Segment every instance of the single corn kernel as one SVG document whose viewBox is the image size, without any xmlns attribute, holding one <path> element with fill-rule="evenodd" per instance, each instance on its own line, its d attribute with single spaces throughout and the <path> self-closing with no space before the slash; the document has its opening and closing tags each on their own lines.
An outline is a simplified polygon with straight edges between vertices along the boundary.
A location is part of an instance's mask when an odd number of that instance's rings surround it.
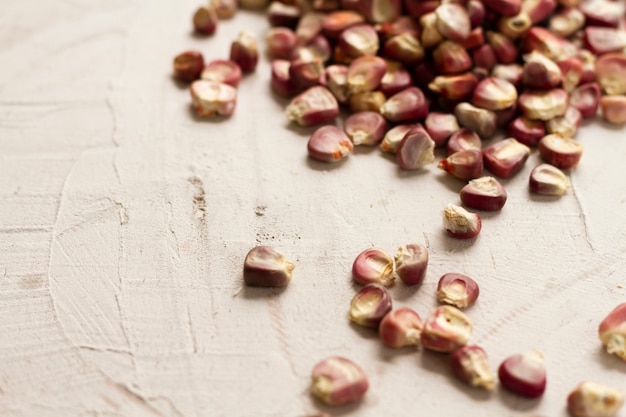
<svg viewBox="0 0 626 417">
<path fill-rule="evenodd" d="M 385 152 L 396 154 L 398 146 L 408 131 L 416 127 L 421 126 L 420 124 L 402 124 L 392 127 L 384 136 L 380 146 L 381 150 Z"/>
<path fill-rule="evenodd" d="M 280 287 L 288 285 L 291 279 L 295 264 L 289 260 L 270 246 L 258 246 L 251 249 L 245 257 L 243 272 L 244 281 L 247 286 L 268 287 Z"/>
<path fill-rule="evenodd" d="M 494 49 L 489 43 L 485 43 L 471 50 L 472 59 L 476 67 L 485 68 L 483 69 L 489 70 L 493 69 L 497 63 L 497 59 L 495 54 Z"/>
<path fill-rule="evenodd" d="M 319 161 L 331 163 L 340 161 L 347 157 L 353 150 L 353 145 L 349 137 L 340 129 L 333 125 L 329 125 L 318 128 L 309 139 L 307 145 L 307 150 L 310 157 Z"/>
<path fill-rule="evenodd" d="M 474 74 L 468 72 L 460 75 L 444 75 L 435 77 L 432 82 L 428 85 L 429 89 L 447 99 L 455 101 L 464 100 L 470 98 L 478 83 L 478 80 Z"/>
<path fill-rule="evenodd" d="M 499 128 L 504 128 L 519 114 L 518 109 L 517 103 L 515 103 L 511 106 L 500 110 L 495 110 L 494 112 L 496 116 L 496 126 Z"/>
<path fill-rule="evenodd" d="M 343 31 L 353 26 L 364 23 L 365 19 L 361 14 L 351 10 L 336 10 L 326 15 L 322 21 L 322 32 L 328 37 L 332 39 L 338 38 Z"/>
<path fill-rule="evenodd" d="M 350 307 L 349 318 L 352 322 L 364 327 L 377 328 L 385 315 L 392 309 L 392 299 L 386 288 L 382 285 L 373 283 L 367 285 L 360 289 L 356 295 L 352 299 Z"/>
<path fill-rule="evenodd" d="M 196 32 L 207 35 L 211 35 L 214 34 L 218 25 L 218 16 L 214 8 L 210 6 L 202 6 L 197 9 L 193 16 L 193 25 Z"/>
<path fill-rule="evenodd" d="M 211 0 L 210 5 L 215 11 L 219 19 L 229 19 L 233 17 L 236 12 L 238 8 L 238 0 Z"/>
<path fill-rule="evenodd" d="M 424 48 L 429 49 L 434 48 L 444 40 L 444 38 L 437 28 L 437 15 L 432 11 L 425 14 L 420 17 L 420 25 L 422 29 L 421 31 L 420 38 L 421 43 Z M 437 6 L 440 4 L 437 2 Z"/>
<path fill-rule="evenodd" d="M 419 345 L 423 324 L 420 315 L 409 307 L 403 307 L 402 308 L 394 309 L 387 314 L 385 316 L 380 323 L 379 328 L 379 334 L 383 342 L 388 346 L 392 348 L 402 348 L 402 347 Z"/>
<path fill-rule="evenodd" d="M 197 80 L 192 83 L 190 89 L 192 99 L 192 103 L 196 111 L 199 116 L 229 116 L 233 114 L 236 106 L 236 98 L 237 90 L 233 87 L 223 83 L 201 80 Z"/>
<path fill-rule="evenodd" d="M 473 179 L 460 190 L 460 197 L 461 201 L 464 205 L 474 209 L 486 211 L 496 211 L 502 208 L 506 202 L 507 198 L 507 194 L 505 189 L 502 184 L 493 177 L 487 176 Z"/>
<path fill-rule="evenodd" d="M 383 48 L 383 54 L 386 58 L 400 62 L 408 66 L 413 66 L 423 60 L 425 52 L 419 40 L 415 34 L 407 32 L 404 32 L 391 37 L 385 41 Z"/>
<path fill-rule="evenodd" d="M 352 114 L 344 121 L 344 130 L 352 141 L 354 145 L 363 145 L 374 146 L 380 143 L 387 130 L 387 123 L 383 116 L 376 112 L 366 111 Z"/>
<path fill-rule="evenodd" d="M 605 27 L 587 26 L 583 31 L 583 42 L 585 47 L 594 54 L 601 55 L 607 53 L 614 53 L 622 51 L 626 46 L 626 34 L 623 30 L 615 28 Z"/>
<path fill-rule="evenodd" d="M 275 59 L 290 59 L 298 43 L 298 39 L 294 31 L 289 28 L 283 27 L 273 27 L 266 32 L 265 39 L 266 48 L 270 56 Z"/>
<path fill-rule="evenodd" d="M 625 395 L 620 391 L 603 385 L 588 381 L 583 381 L 567 396 L 567 407 L 568 411 L 572 417 L 615 417 L 617 413 L 624 403 Z"/>
<path fill-rule="evenodd" d="M 492 137 L 495 133 L 497 128 L 496 115 L 493 111 L 477 107 L 469 103 L 460 103 L 455 106 L 454 113 L 460 125 L 468 129 L 477 133 L 481 138 L 486 139 Z"/>
<path fill-rule="evenodd" d="M 445 304 L 453 305 L 458 308 L 466 308 L 474 304 L 479 295 L 479 289 L 478 285 L 473 279 L 466 275 L 458 273 L 446 273 L 439 280 L 436 293 L 438 302 Z"/>
<path fill-rule="evenodd" d="M 552 165 L 544 163 L 537 166 L 531 171 L 529 179 L 529 190 L 533 193 L 542 195 L 559 196 L 563 195 L 570 187 L 570 182 L 564 173 L 558 168 Z"/>
<path fill-rule="evenodd" d="M 452 114 L 435 112 L 431 112 L 427 116 L 424 123 L 425 128 L 431 138 L 435 143 L 435 147 L 441 147 L 445 146 L 450 136 L 460 129 L 456 117 Z"/>
<path fill-rule="evenodd" d="M 532 26 L 532 22 L 531 18 L 526 12 L 521 12 L 513 16 L 507 16 L 501 17 L 498 21 L 498 31 L 509 38 L 509 39 L 516 40 L 525 34 Z"/>
<path fill-rule="evenodd" d="M 538 147 L 541 158 L 546 162 L 561 169 L 566 169 L 575 167 L 578 163 L 582 155 L 583 149 L 582 145 L 573 139 L 555 134 L 549 134 L 540 140 Z"/>
<path fill-rule="evenodd" d="M 181 81 L 190 82 L 198 79 L 204 67 L 204 59 L 202 53 L 195 50 L 189 50 L 179 54 L 174 58 L 173 65 L 174 77 Z"/>
<path fill-rule="evenodd" d="M 505 359 L 500 365 L 498 371 L 498 375 L 501 385 L 508 390 L 518 395 L 530 398 L 535 398 L 539 397 L 544 393 L 546 386 L 546 371 L 543 359 L 543 355 L 537 350 L 533 350 L 522 354 L 515 354 Z"/>
<path fill-rule="evenodd" d="M 462 46 L 469 50 L 469 49 L 473 50 L 485 44 L 485 36 L 484 31 L 482 27 L 478 27 L 471 30 L 467 38 L 459 42 Z M 479 66 L 475 63 L 474 61 L 475 66 Z"/>
<path fill-rule="evenodd" d="M 285 111 L 288 120 L 296 122 L 301 126 L 308 126 L 325 123 L 333 120 L 338 116 L 339 110 L 337 101 L 329 90 L 322 86 L 315 86 L 308 89 L 293 99 L 287 107 Z"/>
<path fill-rule="evenodd" d="M 518 14 L 522 9 L 522 0 L 484 0 L 483 2 L 486 7 L 490 10 L 500 15 L 507 16 L 512 16 Z"/>
<path fill-rule="evenodd" d="M 601 113 L 604 120 L 609 123 L 617 125 L 621 125 L 626 124 L 626 96 L 609 95 L 601 97 L 600 101 Z"/>
<path fill-rule="evenodd" d="M 380 109 L 381 114 L 389 121 L 394 122 L 399 122 L 423 118 L 428 114 L 428 103 L 422 91 L 417 87 L 409 87 L 387 99 Z"/>
<path fill-rule="evenodd" d="M 348 67 L 344 65 L 331 65 L 325 68 L 325 72 L 326 86 L 334 96 L 339 103 L 345 103 L 349 100 L 349 95 L 347 83 L 347 77 Z"/>
<path fill-rule="evenodd" d="M 439 0 L 425 0 L 421 1 L 405 1 L 405 5 L 407 14 L 415 19 L 419 19 L 423 16 L 427 14 L 431 13 L 440 5 L 441 1 Z"/>
<path fill-rule="evenodd" d="M 562 75 L 562 84 L 563 88 L 570 94 L 580 83 L 584 70 L 582 62 L 578 57 L 573 57 L 560 61 L 557 63 Z"/>
<path fill-rule="evenodd" d="M 459 379 L 474 387 L 478 387 L 483 388 L 489 391 L 493 390 L 495 385 L 495 376 L 488 362 L 486 353 L 484 349 L 476 345 L 466 345 L 454 351 L 451 356 L 450 361 L 450 365 L 453 372 Z"/>
<path fill-rule="evenodd" d="M 383 93 L 379 91 L 372 91 L 370 92 L 363 92 L 350 95 L 348 104 L 352 113 L 364 111 L 373 111 L 380 112 L 387 99 Z"/>
<path fill-rule="evenodd" d="M 518 104 L 523 115 L 528 118 L 534 120 L 541 120 L 546 121 L 556 117 L 564 115 L 567 110 L 569 103 L 569 96 L 565 90 L 555 88 L 555 89 L 540 91 L 526 91 L 519 96 Z"/>
<path fill-rule="evenodd" d="M 482 142 L 479 136 L 474 132 L 466 128 L 462 128 L 453 134 L 449 139 L 446 146 L 446 150 L 448 155 L 450 155 L 456 152 L 463 150 L 482 150 Z"/>
<path fill-rule="evenodd" d="M 462 239 L 468 239 L 476 237 L 480 233 L 482 226 L 482 222 L 480 217 L 477 213 L 472 213 L 459 206 L 452 204 L 448 204 L 443 212 L 443 222 L 444 228 L 449 236 Z"/>
<path fill-rule="evenodd" d="M 626 7 L 622 2 L 618 2 L 605 0 L 588 0 L 581 2 L 579 8 L 585 14 L 586 24 L 591 25 L 611 27 L 617 27 L 621 17 L 622 19 L 626 12 Z"/>
<path fill-rule="evenodd" d="M 493 66 L 491 76 L 503 79 L 509 82 L 518 88 L 522 86 L 523 66 L 516 63 L 504 65 L 500 64 Z"/>
<path fill-rule="evenodd" d="M 531 19 L 532 24 L 536 25 L 546 20 L 550 16 L 552 15 L 557 6 L 557 2 L 554 0 L 522 0 L 522 11 L 528 14 Z"/>
<path fill-rule="evenodd" d="M 579 49 L 575 57 L 579 59 L 583 67 L 583 71 L 579 83 L 581 85 L 592 82 L 595 82 L 596 78 L 595 73 L 595 65 L 598 57 L 588 50 L 584 49 Z"/>
<path fill-rule="evenodd" d="M 626 361 L 626 303 L 622 303 L 615 307 L 601 322 L 598 329 L 598 333 L 601 341 L 609 354 L 614 354 Z"/>
<path fill-rule="evenodd" d="M 374 283 L 380 284 L 386 286 L 392 285 L 395 279 L 394 270 L 394 258 L 384 250 L 379 248 L 370 248 L 363 251 L 358 255 L 353 263 L 352 270 L 352 275 L 355 282 L 362 285 Z"/>
<path fill-rule="evenodd" d="M 474 91 L 472 97 L 472 102 L 475 106 L 494 111 L 511 107 L 516 103 L 518 95 L 515 86 L 506 80 L 494 77 L 488 77 L 479 82 Z"/>
<path fill-rule="evenodd" d="M 417 244 L 408 244 L 399 247 L 395 255 L 396 275 L 407 285 L 418 285 L 422 283 L 426 274 L 429 256 L 428 251 L 423 245 Z"/>
<path fill-rule="evenodd" d="M 273 91 L 282 96 L 291 97 L 295 95 L 299 90 L 291 81 L 289 72 L 289 68 L 291 64 L 290 61 L 280 59 L 272 60 L 271 67 L 271 86 Z"/>
<path fill-rule="evenodd" d="M 468 12 L 470 19 L 472 29 L 473 28 L 480 27 L 483 22 L 485 18 L 486 12 L 485 7 L 482 0 L 469 0 L 466 4 L 466 8 Z"/>
<path fill-rule="evenodd" d="M 516 62 L 519 55 L 518 49 L 511 39 L 500 33 L 487 30 L 486 35 L 488 43 L 492 46 L 497 59 L 500 64 L 512 64 Z"/>
<path fill-rule="evenodd" d="M 536 146 L 541 139 L 546 135 L 546 130 L 543 122 L 539 120 L 531 120 L 523 116 L 519 116 L 508 124 L 507 131 L 508 135 L 516 139 L 521 143 L 527 146 L 532 147 Z"/>
<path fill-rule="evenodd" d="M 561 84 L 562 78 L 562 73 L 560 68 L 555 62 L 538 52 L 532 52 L 524 56 L 525 63 L 523 68 L 522 81 L 525 87 L 532 89 L 543 89 L 545 90 L 557 87 Z"/>
<path fill-rule="evenodd" d="M 466 9 L 461 4 L 455 3 L 443 3 L 435 9 L 435 14 L 437 18 L 436 27 L 440 34 L 452 41 L 460 42 L 468 38 L 471 28 L 471 23 L 469 15 Z"/>
<path fill-rule="evenodd" d="M 570 106 L 576 108 L 581 114 L 582 118 L 590 118 L 596 115 L 600 101 L 601 93 L 599 83 L 591 82 L 579 86 L 572 91 L 570 95 Z"/>
<path fill-rule="evenodd" d="M 403 15 L 393 20 L 377 24 L 375 28 L 379 34 L 383 39 L 388 39 L 394 36 L 402 33 L 406 33 L 419 34 L 420 30 L 419 26 L 417 21 L 407 15 Z"/>
<path fill-rule="evenodd" d="M 324 403 L 331 406 L 339 406 L 353 403 L 361 399 L 366 393 L 369 387 L 368 379 L 363 371 L 357 364 L 346 358 L 336 356 L 330 357 L 318 363 L 312 370 L 312 381 L 311 390 L 313 395 L 318 399 Z"/>
<path fill-rule="evenodd" d="M 409 170 L 414 170 L 423 168 L 427 165 L 434 162 L 434 150 L 435 144 L 423 127 L 419 126 L 412 129 L 403 137 L 396 150 L 396 161 L 401 168 Z"/>
<path fill-rule="evenodd" d="M 349 65 L 347 75 L 347 86 L 350 94 L 373 91 L 378 87 L 387 69 L 387 64 L 385 60 L 376 56 L 362 56 L 357 58 Z"/>
<path fill-rule="evenodd" d="M 552 33 L 548 29 L 538 26 L 533 26 L 527 33 L 522 42 L 522 51 L 525 53 L 536 51 L 557 62 L 561 60 L 569 58 L 576 55 L 578 48 L 572 43 Z"/>
<path fill-rule="evenodd" d="M 402 0 L 369 0 L 367 1 L 361 1 L 362 11 L 367 20 L 374 23 L 381 23 L 394 20 L 402 14 Z"/>
<path fill-rule="evenodd" d="M 279 1 L 272 1 L 266 11 L 269 23 L 273 27 L 284 27 L 295 28 L 299 21 L 302 13 L 299 7 L 295 6 L 296 5 L 285 4 Z"/>
<path fill-rule="evenodd" d="M 456 74 L 465 72 L 471 69 L 473 64 L 470 56 L 465 48 L 456 42 L 446 40 L 437 45 L 432 55 L 433 61 L 436 69 L 443 74 Z"/>
<path fill-rule="evenodd" d="M 308 88 L 318 85 L 323 85 L 326 83 L 325 78 L 325 69 L 321 60 L 317 59 L 307 60 L 299 59 L 291 61 L 289 68 L 289 74 L 291 82 L 298 88 L 302 90 Z"/>
<path fill-rule="evenodd" d="M 585 15 L 577 8 L 571 7 L 562 9 L 550 17 L 548 28 L 551 32 L 563 38 L 569 37 L 585 26 Z"/>
<path fill-rule="evenodd" d="M 461 311 L 455 307 L 447 305 L 443 305 L 436 308 L 425 321 L 421 335 L 420 341 L 423 347 L 430 350 L 447 353 L 455 350 L 465 345 L 469 339 L 471 335 L 473 327 L 471 320 Z"/>
<path fill-rule="evenodd" d="M 256 68 L 258 61 L 258 51 L 256 38 L 253 34 L 243 31 L 238 36 L 231 44 L 230 55 L 230 60 L 238 64 L 243 72 L 246 73 L 253 72 Z"/>
<path fill-rule="evenodd" d="M 481 177 L 483 170 L 483 161 L 482 152 L 479 150 L 460 150 L 439 161 L 438 167 L 457 178 L 466 181 Z"/>
<path fill-rule="evenodd" d="M 556 134 L 561 136 L 570 138 L 575 136 L 582 123 L 582 115 L 574 106 L 570 106 L 564 115 L 547 121 L 545 125 L 548 132 L 552 134 Z"/>
<path fill-rule="evenodd" d="M 626 94 L 626 55 L 619 53 L 609 53 L 603 55 L 597 59 L 595 68 L 596 70 L 596 79 L 604 92 L 608 95 L 619 95 Z"/>
<path fill-rule="evenodd" d="M 323 20 L 326 14 L 312 11 L 309 11 L 304 13 L 298 22 L 295 31 L 300 43 L 305 43 L 312 39 L 321 33 L 323 25 Z"/>
<path fill-rule="evenodd" d="M 387 61 L 387 70 L 380 82 L 379 89 L 385 96 L 389 97 L 413 85 L 410 73 L 400 64 L 392 61 Z"/>
<path fill-rule="evenodd" d="M 530 148 L 519 142 L 514 138 L 507 138 L 494 143 L 483 150 L 483 155 L 485 167 L 491 171 L 495 175 L 501 178 L 509 178 L 521 170 L 530 154 Z"/>
<path fill-rule="evenodd" d="M 348 57 L 353 59 L 360 56 L 367 55 L 376 55 L 379 48 L 379 41 L 378 36 L 375 30 L 371 25 L 364 24 L 360 24 L 349 27 L 342 32 L 338 40 L 338 45 L 341 49 Z"/>
<path fill-rule="evenodd" d="M 329 60 L 332 54 L 331 46 L 326 38 L 322 35 L 318 35 L 304 43 L 300 44 L 294 49 L 290 58 L 292 61 L 297 60 L 311 61 L 317 59 L 324 63 Z"/>
<path fill-rule="evenodd" d="M 242 76 L 242 72 L 239 66 L 235 62 L 227 60 L 215 60 L 205 66 L 200 76 L 201 79 L 209 81 L 219 82 L 230 85 L 233 87 L 237 87 L 241 80 Z"/>
</svg>

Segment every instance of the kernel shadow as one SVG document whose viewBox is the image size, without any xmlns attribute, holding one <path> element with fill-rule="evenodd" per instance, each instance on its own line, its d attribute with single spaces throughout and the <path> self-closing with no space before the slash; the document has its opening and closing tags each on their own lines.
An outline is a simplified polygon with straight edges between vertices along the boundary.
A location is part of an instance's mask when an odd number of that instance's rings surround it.
<svg viewBox="0 0 626 417">
<path fill-rule="evenodd" d="M 441 170 L 439 174 L 435 176 L 436 180 L 449 190 L 458 195 L 462 187 L 467 183 Z"/>
<path fill-rule="evenodd" d="M 614 354 L 610 354 L 607 352 L 605 347 L 601 345 L 596 351 L 597 361 L 605 370 L 621 372 L 623 373 L 626 372 L 626 363 L 621 358 Z"/>
<path fill-rule="evenodd" d="M 531 410 L 537 407 L 541 400 L 541 397 L 537 398 L 526 398 L 512 393 L 503 388 L 500 384 L 495 391 L 501 402 L 505 404 L 509 409 L 516 411 L 522 412 L 526 412 Z"/>
<path fill-rule="evenodd" d="M 325 404 L 319 400 L 310 393 L 310 397 L 314 407 L 326 414 L 334 416 L 340 416 L 347 415 L 355 413 L 357 409 L 361 406 L 364 401 L 363 399 L 353 403 L 347 405 L 336 407 L 338 406 L 330 406 Z"/>
<path fill-rule="evenodd" d="M 533 202 L 542 203 L 552 203 L 560 199 L 564 196 L 559 196 L 543 195 L 534 193 L 529 190 L 528 191 L 528 195 L 529 199 Z"/>
<path fill-rule="evenodd" d="M 229 116 L 212 116 L 208 117 L 208 116 L 203 117 L 198 115 L 195 109 L 191 103 L 188 107 L 188 113 L 190 117 L 194 122 L 203 123 L 219 124 L 227 122 L 231 119 Z"/>
<path fill-rule="evenodd" d="M 429 170 L 425 169 L 418 169 L 412 170 L 404 169 L 398 166 L 396 170 L 396 177 L 400 179 L 414 178 L 419 177 L 423 177 L 429 174 L 430 172 Z"/>
<path fill-rule="evenodd" d="M 241 277 L 241 281 L 242 289 L 241 293 L 244 299 L 251 300 L 262 299 L 266 299 L 268 300 L 279 296 L 286 291 L 288 286 L 280 287 L 251 287 L 246 285 L 243 281 L 243 277 Z"/>
<path fill-rule="evenodd" d="M 372 328 L 367 328 L 363 326 L 357 324 L 349 320 L 349 326 L 355 331 L 362 337 L 365 339 L 372 340 L 378 340 L 379 336 L 377 330 Z"/>
<path fill-rule="evenodd" d="M 354 148 L 353 154 L 356 156 L 360 155 L 364 155 L 371 154 L 376 151 L 377 147 L 377 145 L 355 145 Z"/>
<path fill-rule="evenodd" d="M 322 172 L 327 171 L 338 169 L 346 163 L 349 158 L 345 158 L 339 161 L 335 162 L 326 162 L 318 161 L 309 156 L 303 157 L 306 158 L 305 162 L 309 168 L 313 170 Z"/>
<path fill-rule="evenodd" d="M 188 36 L 193 39 L 198 40 L 205 40 L 211 38 L 215 36 L 215 33 L 213 34 L 200 33 L 194 29 L 190 29 L 188 33 Z"/>
<path fill-rule="evenodd" d="M 180 90 L 188 90 L 190 87 L 191 83 L 183 81 L 179 79 L 173 74 L 173 73 L 169 75 L 169 77 L 173 84 Z"/>
<path fill-rule="evenodd" d="M 421 348 L 417 346 L 407 346 L 399 348 L 392 348 L 387 346 L 381 341 L 378 348 L 378 355 L 380 359 L 387 363 L 391 363 L 395 358 L 405 356 L 411 355 L 415 355 L 420 353 Z"/>
<path fill-rule="evenodd" d="M 444 250 L 451 252 L 458 252 L 470 247 L 480 238 L 480 234 L 474 238 L 468 239 L 460 239 L 449 236 L 445 230 L 441 231 L 445 235 L 444 244 Z"/>
</svg>

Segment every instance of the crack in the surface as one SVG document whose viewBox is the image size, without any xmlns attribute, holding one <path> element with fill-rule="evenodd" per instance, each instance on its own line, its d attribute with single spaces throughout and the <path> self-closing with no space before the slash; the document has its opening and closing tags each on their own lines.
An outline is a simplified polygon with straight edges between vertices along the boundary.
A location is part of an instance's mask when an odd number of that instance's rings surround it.
<svg viewBox="0 0 626 417">
<path fill-rule="evenodd" d="M 595 253 L 595 248 L 592 243 L 590 236 L 587 216 L 582 203 L 580 197 L 576 191 L 576 186 L 575 188 L 573 183 L 571 187 L 576 202 L 579 209 L 580 216 L 582 220 L 584 231 L 583 238 L 584 236 L 585 241 L 593 253 Z M 571 182 L 571 177 L 570 180 Z"/>
</svg>

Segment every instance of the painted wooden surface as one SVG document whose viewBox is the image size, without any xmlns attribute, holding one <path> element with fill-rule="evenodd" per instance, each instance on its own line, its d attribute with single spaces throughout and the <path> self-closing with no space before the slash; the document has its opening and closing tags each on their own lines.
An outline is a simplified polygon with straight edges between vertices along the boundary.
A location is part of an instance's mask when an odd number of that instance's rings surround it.
<svg viewBox="0 0 626 417">
<path fill-rule="evenodd" d="M 340 416 L 520 416 L 532 413 L 565 417 L 565 396 L 580 380 L 591 380 L 626 390 L 624 362 L 603 352 L 596 333 L 599 321 L 625 297 L 626 221 L 625 133 L 594 120 L 585 124 L 578 137 L 585 149 L 581 165 L 570 173 L 572 188 L 563 198 L 540 198 L 527 193 L 528 174 L 540 160 L 534 151 L 522 172 L 505 182 L 510 198 L 501 213 L 485 214 L 482 234 L 473 242 L 457 241 L 444 236 L 440 212 L 448 202 L 458 202 L 459 183 L 432 165 L 418 173 L 399 171 L 392 159 L 375 149 L 360 149 L 337 167 L 314 162 L 306 157 L 306 140 L 313 130 L 290 127 L 282 113 L 286 101 L 270 94 L 268 60 L 263 57 L 256 73 L 245 77 L 240 87 L 237 110 L 230 120 L 199 120 L 191 113 L 187 89 L 171 80 L 171 58 L 183 49 L 198 48 L 210 59 L 227 57 L 230 42 L 244 27 L 261 39 L 268 25 L 263 15 L 245 11 L 220 26 L 215 37 L 197 38 L 190 31 L 190 16 L 198 4 L 192 1 L 43 1 L 3 2 L 0 15 L 0 343 L 0 415 L 13 417 L 118 416 L 302 416 L 326 409 L 308 394 L 311 367 L 326 356 L 343 355 L 359 363 L 370 377 L 371 389 L 362 403 L 333 411 Z M 396 284 L 391 290 L 395 305 L 411 306 L 424 316 L 436 305 L 434 294 L 438 276 L 451 271 L 466 272 L 481 284 L 480 300 L 467 312 L 476 326 L 471 341 L 487 349 L 494 369 L 507 355 L 532 349 L 542 350 L 548 369 L 548 388 L 542 400 L 523 400 L 498 389 L 490 394 L 467 388 L 450 376 L 445 355 L 407 349 L 393 351 L 382 346 L 375 334 L 349 325 L 346 311 L 356 288 L 349 275 L 353 258 L 364 248 L 376 245 L 393 253 L 399 245 L 412 242 L 426 244 L 431 255 L 427 279 L 419 289 Z M 271 244 L 296 263 L 292 284 L 284 290 L 242 288 L 241 268 L 245 253 L 256 244 Z"/>
</svg>

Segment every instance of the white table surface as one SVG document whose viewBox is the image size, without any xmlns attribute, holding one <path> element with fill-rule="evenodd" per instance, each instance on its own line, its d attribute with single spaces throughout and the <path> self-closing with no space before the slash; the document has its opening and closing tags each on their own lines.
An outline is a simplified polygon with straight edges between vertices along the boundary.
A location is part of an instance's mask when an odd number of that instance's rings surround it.
<svg viewBox="0 0 626 417">
<path fill-rule="evenodd" d="M 624 361 L 603 352 L 597 336 L 597 324 L 615 306 L 625 300 L 626 228 L 625 131 L 604 126 L 600 119 L 587 122 L 577 137 L 585 148 L 580 165 L 569 173 L 573 187 L 562 199 L 531 196 L 527 188 L 528 174 L 540 161 L 535 149 L 521 173 L 504 183 L 510 196 L 502 212 L 483 215 L 483 231 L 474 242 L 449 239 L 442 230 L 441 211 L 448 202 L 457 202 L 460 183 L 432 165 L 420 172 L 404 172 L 377 149 L 359 149 L 344 163 L 332 166 L 308 160 L 305 143 L 312 130 L 289 126 L 282 112 L 287 101 L 270 95 L 268 59 L 263 55 L 257 71 L 241 82 L 236 113 L 228 120 L 199 120 L 191 113 L 189 91 L 171 80 L 171 60 L 180 50 L 200 48 L 208 59 L 227 58 L 230 42 L 244 28 L 261 38 L 269 24 L 261 13 L 239 12 L 234 20 L 221 23 L 215 37 L 201 38 L 192 35 L 190 17 L 199 3 L 193 1 L 79 0 L 47 2 L 23 0 L 0 5 L 0 333 L 0 415 L 13 417 L 212 416 L 301 416 L 327 410 L 308 394 L 311 367 L 326 356 L 343 355 L 359 363 L 370 377 L 370 391 L 360 404 L 332 410 L 336 416 L 522 416 L 530 413 L 565 417 L 565 397 L 581 380 L 590 380 L 626 390 Z M 475 325 L 471 342 L 485 347 L 494 368 L 508 355 L 536 348 L 543 352 L 548 372 L 548 389 L 540 400 L 521 399 L 498 388 L 491 394 L 464 386 L 449 374 L 446 355 L 412 349 L 385 349 L 375 334 L 348 324 L 348 305 L 357 288 L 351 281 L 351 263 L 359 251 L 374 245 L 394 253 L 399 245 L 418 242 L 429 248 L 430 260 L 426 281 L 419 289 L 397 284 L 390 290 L 396 306 L 411 306 L 425 317 L 434 306 L 436 281 L 444 272 L 465 272 L 482 286 L 479 301 L 467 311 Z M 242 262 L 248 250 L 258 244 L 270 244 L 297 263 L 291 284 L 284 290 L 242 288 Z"/>
</svg>

